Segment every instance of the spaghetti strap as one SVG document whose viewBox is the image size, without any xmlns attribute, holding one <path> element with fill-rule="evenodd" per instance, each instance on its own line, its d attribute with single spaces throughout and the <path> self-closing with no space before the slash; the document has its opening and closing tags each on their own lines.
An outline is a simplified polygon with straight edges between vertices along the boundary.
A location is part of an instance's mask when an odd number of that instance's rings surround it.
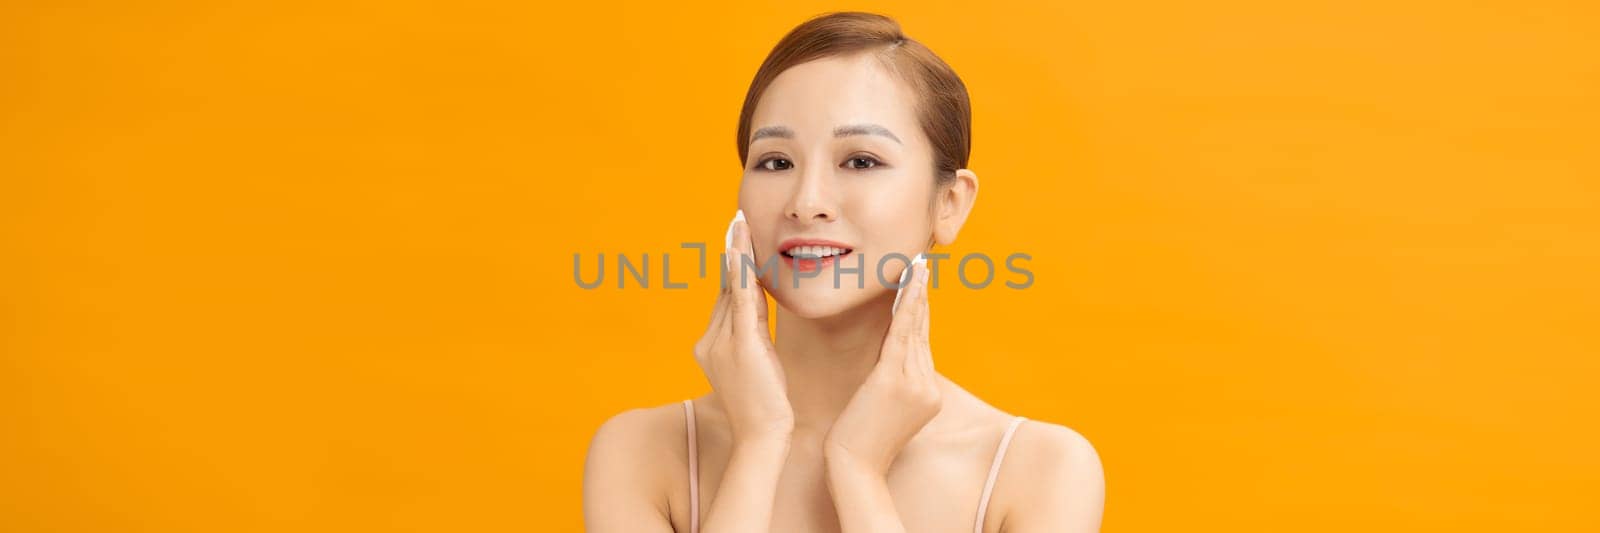
<svg viewBox="0 0 1600 533">
<path fill-rule="evenodd" d="M 974 529 L 974 533 L 982 533 L 986 511 L 1003 459 L 1013 435 L 1019 426 L 1026 418 L 1022 416 L 1016 416 L 1012 420 L 1002 437 L 991 464 L 990 470 L 982 492 Z"/>
<path fill-rule="evenodd" d="M 688 456 L 690 507 L 690 533 L 698 533 L 698 475 L 695 413 L 691 399 L 685 399 L 683 403 L 685 410 Z"/>
</svg>

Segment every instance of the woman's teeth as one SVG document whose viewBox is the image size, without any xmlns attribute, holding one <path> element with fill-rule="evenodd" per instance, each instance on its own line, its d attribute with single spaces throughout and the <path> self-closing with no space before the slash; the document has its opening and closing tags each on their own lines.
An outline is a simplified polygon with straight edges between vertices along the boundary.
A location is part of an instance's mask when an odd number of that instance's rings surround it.
<svg viewBox="0 0 1600 533">
<path fill-rule="evenodd" d="M 826 257 L 845 254 L 850 250 L 839 248 L 824 246 L 798 246 L 792 248 L 785 253 L 792 257 L 808 256 L 809 257 Z"/>
</svg>

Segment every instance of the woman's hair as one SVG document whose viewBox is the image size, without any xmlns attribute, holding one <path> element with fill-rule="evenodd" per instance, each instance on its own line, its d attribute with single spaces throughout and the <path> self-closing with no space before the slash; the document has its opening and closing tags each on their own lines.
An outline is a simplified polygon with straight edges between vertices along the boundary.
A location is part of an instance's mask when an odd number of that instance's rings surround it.
<svg viewBox="0 0 1600 533">
<path fill-rule="evenodd" d="M 905 36 L 896 21 L 883 15 L 858 12 L 836 12 L 817 16 L 799 25 L 782 38 L 769 54 L 758 70 L 749 88 L 740 115 L 737 142 L 741 166 L 747 161 L 753 115 L 758 101 L 775 78 L 788 68 L 817 59 L 871 52 L 875 54 L 883 66 L 909 85 L 918 98 L 915 106 L 921 126 L 933 149 L 936 178 L 941 184 L 954 179 L 956 170 L 966 168 L 971 152 L 971 115 L 969 98 L 965 85 L 953 70 L 927 47 Z"/>
</svg>

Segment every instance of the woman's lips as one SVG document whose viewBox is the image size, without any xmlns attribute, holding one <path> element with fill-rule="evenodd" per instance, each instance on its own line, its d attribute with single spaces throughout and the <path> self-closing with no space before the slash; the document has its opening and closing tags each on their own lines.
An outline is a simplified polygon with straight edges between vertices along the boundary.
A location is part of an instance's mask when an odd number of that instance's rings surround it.
<svg viewBox="0 0 1600 533">
<path fill-rule="evenodd" d="M 796 237 L 783 240 L 778 247 L 779 253 L 792 270 L 804 273 L 808 273 L 830 267 L 837 263 L 838 259 L 854 252 L 853 248 L 845 243 L 828 239 L 811 237 Z"/>
<path fill-rule="evenodd" d="M 853 249 L 841 254 L 818 258 L 808 257 L 793 257 L 786 254 L 782 255 L 783 259 L 790 267 L 790 268 L 799 272 L 809 272 L 816 271 L 833 266 L 838 259 L 853 254 Z"/>
</svg>

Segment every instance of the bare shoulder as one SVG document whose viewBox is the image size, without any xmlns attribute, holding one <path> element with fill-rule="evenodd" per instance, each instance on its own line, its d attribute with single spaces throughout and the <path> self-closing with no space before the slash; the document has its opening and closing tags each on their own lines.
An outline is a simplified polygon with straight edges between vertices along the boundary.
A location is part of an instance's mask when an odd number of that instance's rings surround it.
<svg viewBox="0 0 1600 533">
<path fill-rule="evenodd" d="M 603 422 L 595 432 L 595 437 L 605 437 L 642 434 L 659 437 L 658 432 L 668 430 L 681 434 L 684 427 L 684 406 L 680 401 L 652 406 L 631 408 L 615 413 Z"/>
<path fill-rule="evenodd" d="M 686 431 L 684 406 L 679 401 L 655 406 L 632 408 L 614 414 L 601 424 L 594 433 L 589 444 L 587 463 L 593 467 L 605 466 L 602 461 L 628 466 L 641 465 L 657 465 L 656 468 L 643 469 L 642 473 L 663 472 L 663 459 L 678 456 L 686 452 L 686 445 L 680 441 Z"/>
<path fill-rule="evenodd" d="M 1030 419 L 1018 427 L 1008 448 L 1002 473 L 1008 494 L 1003 531 L 1010 533 L 1037 531 L 1098 531 L 1104 502 L 1104 476 L 1099 453 L 1086 437 L 1069 427 L 1044 421 Z"/>
<path fill-rule="evenodd" d="M 681 402 L 661 405 L 628 409 L 613 415 L 599 425 L 590 440 L 585 460 L 583 493 L 585 521 L 591 531 L 627 530 L 620 527 L 629 524 L 667 524 L 668 510 L 667 487 L 672 478 L 671 466 L 682 461 L 687 449 L 682 437 L 685 433 L 684 410 Z M 617 528 L 608 527 L 608 522 L 616 522 Z"/>
<path fill-rule="evenodd" d="M 1035 472 L 1044 472 L 1075 479 L 1091 476 L 1098 478 L 1102 472 L 1098 452 L 1086 437 L 1069 427 L 1045 421 L 1029 419 L 1021 425 L 1013 436 L 1013 442 L 1009 452 L 1018 454 L 1015 458 L 1034 467 Z"/>
</svg>

